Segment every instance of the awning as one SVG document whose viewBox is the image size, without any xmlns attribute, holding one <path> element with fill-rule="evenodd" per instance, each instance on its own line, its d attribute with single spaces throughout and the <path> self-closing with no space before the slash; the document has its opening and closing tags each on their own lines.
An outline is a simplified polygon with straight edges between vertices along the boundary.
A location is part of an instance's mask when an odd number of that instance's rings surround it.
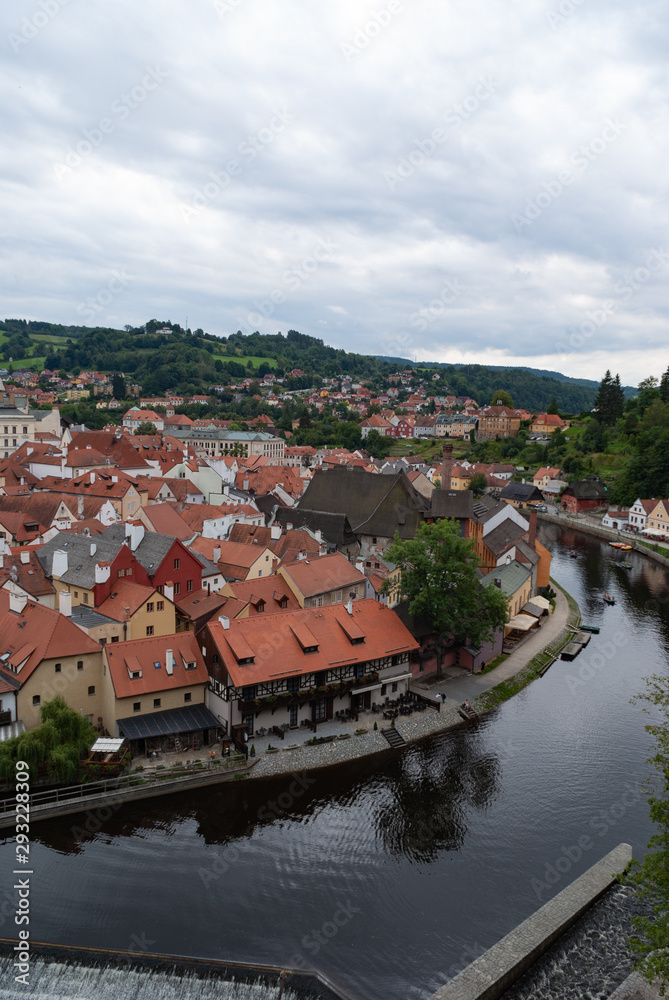
<svg viewBox="0 0 669 1000">
<path fill-rule="evenodd" d="M 531 603 L 537 605 L 547 611 L 551 611 L 551 606 L 550 602 L 545 597 L 541 596 L 535 596 L 531 598 Z"/>
<path fill-rule="evenodd" d="M 529 615 L 537 619 L 541 617 L 545 613 L 545 609 L 536 603 L 533 598 L 533 600 L 527 602 L 521 609 L 521 613 Z"/>
<path fill-rule="evenodd" d="M 153 713 L 124 719 L 118 721 L 119 730 L 126 739 L 140 739 L 158 736 L 175 735 L 218 727 L 220 724 L 216 717 L 202 703 L 182 708 Z"/>
<path fill-rule="evenodd" d="M 398 682 L 407 679 L 411 679 L 413 675 L 410 673 L 406 673 L 401 675 L 388 677 L 373 684 L 361 688 L 351 689 L 351 695 L 355 695 L 378 689 L 385 685 Z"/>
<path fill-rule="evenodd" d="M 528 631 L 536 625 L 537 621 L 535 618 L 521 613 L 517 615 L 509 621 L 505 627 L 506 629 L 513 630 Z"/>
</svg>

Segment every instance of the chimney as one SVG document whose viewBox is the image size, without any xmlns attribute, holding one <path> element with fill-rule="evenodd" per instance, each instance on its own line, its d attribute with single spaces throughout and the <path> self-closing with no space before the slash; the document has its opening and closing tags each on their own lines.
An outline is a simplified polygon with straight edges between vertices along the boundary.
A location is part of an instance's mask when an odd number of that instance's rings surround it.
<svg viewBox="0 0 669 1000">
<path fill-rule="evenodd" d="M 173 602 L 174 600 L 174 586 L 172 581 L 168 581 L 164 584 L 163 591 L 164 597 Z"/>
<path fill-rule="evenodd" d="M 96 563 L 95 570 L 95 584 L 102 584 L 108 581 L 110 577 L 111 568 L 109 562 L 105 561 Z"/>
<path fill-rule="evenodd" d="M 91 471 L 90 474 L 90 483 L 92 484 L 96 483 L 95 482 L 96 477 L 95 472 Z"/>
<path fill-rule="evenodd" d="M 4 556 L 1 552 L 0 554 L 0 569 L 3 569 L 4 567 Z"/>
<path fill-rule="evenodd" d="M 221 556 L 221 550 L 220 546 L 216 546 L 213 548 L 212 559 L 213 563 L 217 564 L 220 560 Z"/>
<path fill-rule="evenodd" d="M 77 497 L 77 513 L 78 517 L 83 517 L 84 513 L 84 498 L 82 494 Z"/>
<path fill-rule="evenodd" d="M 63 590 L 58 594 L 59 609 L 60 613 L 67 617 L 71 617 L 72 607 L 72 596 L 70 590 Z"/>
<path fill-rule="evenodd" d="M 348 601 L 345 605 L 345 608 L 348 614 L 352 617 L 353 615 L 353 603 L 351 598 L 350 597 Z"/>
<path fill-rule="evenodd" d="M 493 582 L 495 586 L 499 589 L 501 589 L 501 579 L 496 577 Z"/>
<path fill-rule="evenodd" d="M 364 575 L 364 562 L 361 557 L 356 560 L 355 566 L 356 570 Z"/>
<path fill-rule="evenodd" d="M 135 521 L 128 519 L 125 526 L 125 536 L 131 550 L 134 552 L 142 541 L 145 532 L 144 525 L 139 521 Z"/>
<path fill-rule="evenodd" d="M 90 556 L 91 556 L 95 555 L 97 547 L 96 543 L 92 542 L 90 544 Z"/>
<path fill-rule="evenodd" d="M 271 527 L 271 540 L 277 540 L 281 538 L 282 533 L 282 529 L 280 524 L 273 524 Z"/>
<path fill-rule="evenodd" d="M 246 493 L 249 489 L 249 480 L 248 478 L 244 478 L 243 483 L 243 489 Z"/>
<path fill-rule="evenodd" d="M 62 550 L 57 550 L 53 552 L 52 565 L 52 577 L 60 578 L 68 572 L 68 553 Z"/>
<path fill-rule="evenodd" d="M 27 550 L 22 550 L 20 554 L 21 564 L 29 564 L 30 560 L 30 554 Z"/>
<path fill-rule="evenodd" d="M 17 614 L 21 614 L 26 606 L 27 600 L 27 595 L 22 595 L 16 594 L 10 591 L 9 594 L 9 611 Z"/>
<path fill-rule="evenodd" d="M 538 518 L 537 511 L 533 509 L 529 513 L 529 520 L 530 524 L 528 538 L 529 545 L 534 549 L 535 547 L 537 528 L 537 520 Z"/>
<path fill-rule="evenodd" d="M 174 658 L 172 649 L 166 649 L 166 672 L 170 677 L 173 673 L 174 665 Z"/>
<path fill-rule="evenodd" d="M 286 526 L 286 531 L 292 531 L 293 529 L 293 524 L 291 523 L 287 523 Z"/>
<path fill-rule="evenodd" d="M 229 630 L 230 621 L 227 616 L 219 616 L 219 621 L 221 625 L 224 630 Z"/>
<path fill-rule="evenodd" d="M 451 490 L 451 481 L 452 459 L 453 447 L 451 443 L 445 443 L 443 447 L 443 462 L 441 488 L 443 490 Z"/>
</svg>

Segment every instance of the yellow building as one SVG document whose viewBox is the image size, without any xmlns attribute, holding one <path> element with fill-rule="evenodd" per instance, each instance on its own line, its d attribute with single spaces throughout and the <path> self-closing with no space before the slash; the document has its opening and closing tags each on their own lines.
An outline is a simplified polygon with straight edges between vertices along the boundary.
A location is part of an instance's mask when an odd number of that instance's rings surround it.
<svg viewBox="0 0 669 1000">
<path fill-rule="evenodd" d="M 112 587 L 109 595 L 98 609 L 101 614 L 124 624 L 124 640 L 135 640 L 153 636 L 157 637 L 174 633 L 176 629 L 176 617 L 174 603 L 154 588 L 144 586 L 127 579 L 119 579 Z"/>
<path fill-rule="evenodd" d="M 659 500 L 648 515 L 645 530 L 646 533 L 662 535 L 669 535 L 669 501 L 663 500 Z"/>
</svg>

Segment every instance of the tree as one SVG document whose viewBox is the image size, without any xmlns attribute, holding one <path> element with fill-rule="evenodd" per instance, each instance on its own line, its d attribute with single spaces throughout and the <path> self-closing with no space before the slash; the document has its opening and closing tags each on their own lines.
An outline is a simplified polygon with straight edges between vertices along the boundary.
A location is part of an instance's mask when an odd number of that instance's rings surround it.
<svg viewBox="0 0 669 1000">
<path fill-rule="evenodd" d="M 20 759 L 29 765 L 32 780 L 36 780 L 43 769 L 54 779 L 72 782 L 77 777 L 82 753 L 91 746 L 98 734 L 84 716 L 67 705 L 62 696 L 58 695 L 41 707 L 41 726 L 0 743 L 0 780 L 8 781 L 15 771 L 15 762 Z"/>
<path fill-rule="evenodd" d="M 475 499 L 483 495 L 487 487 L 487 483 L 486 476 L 482 473 L 476 473 L 469 481 L 469 489 L 473 492 Z"/>
<path fill-rule="evenodd" d="M 660 980 L 662 996 L 669 985 L 669 679 L 659 674 L 646 679 L 646 691 L 633 700 L 646 702 L 654 707 L 652 714 L 656 719 L 659 708 L 661 719 L 644 727 L 655 738 L 654 754 L 649 760 L 656 772 L 653 793 L 649 799 L 651 818 L 659 830 L 652 836 L 648 846 L 655 849 L 646 853 L 643 862 L 633 862 L 633 869 L 628 881 L 637 888 L 640 895 L 651 902 L 653 915 L 632 918 L 637 935 L 629 944 L 641 958 L 638 969 L 649 981 Z M 651 710 L 644 707 L 644 712 L 651 714 Z"/>
<path fill-rule="evenodd" d="M 139 424 L 136 433 L 139 435 L 155 435 L 158 433 L 156 427 L 154 423 L 149 421 L 144 421 Z"/>
<path fill-rule="evenodd" d="M 609 369 L 607 370 L 598 390 L 594 406 L 598 419 L 605 424 L 612 424 L 623 415 L 624 405 L 624 394 L 618 373 L 614 380 Z"/>
<path fill-rule="evenodd" d="M 125 381 L 122 375 L 117 373 L 113 375 L 112 386 L 112 394 L 114 399 L 119 400 L 125 399 L 126 395 L 126 388 Z"/>
<path fill-rule="evenodd" d="M 495 406 L 498 405 L 503 405 L 513 409 L 513 401 L 509 392 L 503 389 L 498 389 L 492 394 L 491 401 L 491 405 Z"/>
<path fill-rule="evenodd" d="M 558 414 L 558 407 L 555 395 L 553 396 L 549 405 L 546 411 L 547 414 Z"/>
<path fill-rule="evenodd" d="M 663 402 L 669 402 L 669 366 L 662 376 L 660 382 L 660 392 L 661 398 Z"/>
<path fill-rule="evenodd" d="M 467 642 L 476 647 L 493 638 L 497 630 L 502 628 L 508 617 L 506 596 L 495 586 L 482 586 L 476 574 L 479 564 L 473 541 L 461 536 L 458 523 L 452 518 L 430 524 L 422 523 L 413 539 L 402 540 L 397 533 L 387 553 L 388 559 L 400 567 L 402 592 L 410 601 L 409 610 L 412 615 L 427 615 L 442 640 L 460 644 Z"/>
</svg>

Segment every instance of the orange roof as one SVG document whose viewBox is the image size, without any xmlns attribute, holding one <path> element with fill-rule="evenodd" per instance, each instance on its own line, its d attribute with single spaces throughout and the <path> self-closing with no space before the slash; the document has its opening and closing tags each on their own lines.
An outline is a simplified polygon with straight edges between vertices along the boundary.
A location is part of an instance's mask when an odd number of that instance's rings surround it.
<svg viewBox="0 0 669 1000">
<path fill-rule="evenodd" d="M 365 577 L 347 559 L 342 553 L 336 552 L 332 554 L 315 559 L 304 559 L 284 566 L 284 571 L 295 584 L 305 597 L 310 597 L 364 582 Z"/>
<path fill-rule="evenodd" d="M 249 612 L 251 616 L 261 613 L 277 612 L 281 610 L 296 610 L 300 607 L 298 602 L 282 576 L 276 573 L 266 577 L 244 581 L 234 581 L 228 584 L 236 599 L 249 607 Z M 282 609 L 279 605 L 281 601 L 286 601 L 286 608 Z M 262 601 L 263 611 L 258 610 Z"/>
<path fill-rule="evenodd" d="M 216 618 L 207 626 L 232 684 L 239 687 L 372 660 L 417 649 L 419 645 L 394 612 L 372 599 L 354 602 L 352 618 L 342 605 L 258 615 L 250 618 L 232 620 L 226 630 Z"/>
<path fill-rule="evenodd" d="M 97 609 L 102 614 L 117 621 L 125 621 L 127 610 L 130 618 L 140 607 L 154 595 L 161 600 L 167 600 L 154 588 L 145 586 L 125 578 L 119 580 L 113 584 L 109 596 Z"/>
<path fill-rule="evenodd" d="M 0 592 L 0 662 L 6 673 L 13 674 L 12 666 L 18 667 L 27 655 L 27 661 L 17 675 L 22 684 L 43 660 L 99 652 L 101 646 L 59 612 L 32 601 L 28 600 L 22 612 L 18 614 L 9 610 L 9 594 L 3 588 Z M 7 652 L 9 657 L 3 658 Z"/>
<path fill-rule="evenodd" d="M 154 532 L 176 537 L 183 541 L 187 541 L 194 537 L 195 529 L 190 527 L 177 511 L 174 504 L 170 502 L 166 502 L 152 505 L 142 508 L 142 517 L 148 520 Z"/>
<path fill-rule="evenodd" d="M 107 645 L 105 652 L 116 697 L 122 698 L 207 683 L 209 678 L 193 632 L 178 633 Z M 168 649 L 173 651 L 173 673 L 168 675 L 166 667 Z M 141 677 L 131 678 L 130 672 L 141 672 Z M 194 668 L 186 669 L 185 663 L 196 663 Z"/>
</svg>

